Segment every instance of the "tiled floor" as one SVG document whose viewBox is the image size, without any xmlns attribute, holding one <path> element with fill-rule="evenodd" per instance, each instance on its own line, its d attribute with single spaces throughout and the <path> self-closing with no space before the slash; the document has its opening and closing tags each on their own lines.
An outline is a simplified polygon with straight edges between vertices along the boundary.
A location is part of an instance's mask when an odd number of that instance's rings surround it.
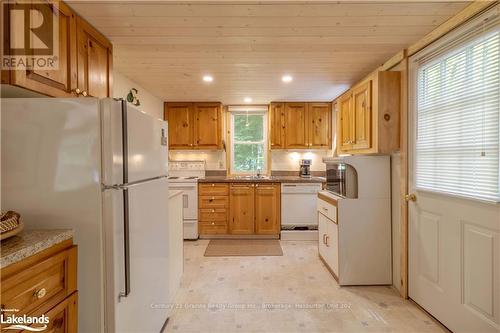
<svg viewBox="0 0 500 333">
<path fill-rule="evenodd" d="M 281 241 L 284 255 L 277 257 L 203 257 L 208 241 L 185 242 L 185 269 L 182 285 L 176 300 L 177 304 L 167 327 L 167 332 L 347 332 L 446 332 L 427 315 L 411 302 L 401 299 L 395 291 L 389 287 L 339 287 L 336 282 L 318 258 L 316 242 Z"/>
</svg>

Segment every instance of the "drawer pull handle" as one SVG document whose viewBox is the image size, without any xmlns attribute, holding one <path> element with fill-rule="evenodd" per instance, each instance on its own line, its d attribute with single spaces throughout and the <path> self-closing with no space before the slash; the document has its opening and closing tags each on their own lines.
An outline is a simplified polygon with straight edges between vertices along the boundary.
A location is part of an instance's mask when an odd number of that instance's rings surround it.
<svg viewBox="0 0 500 333">
<path fill-rule="evenodd" d="M 325 238 L 326 236 L 326 234 L 323 234 L 323 244 L 326 244 Z"/>
<path fill-rule="evenodd" d="M 216 184 L 211 184 L 212 187 L 216 186 L 214 185 Z"/>
<path fill-rule="evenodd" d="M 38 299 L 40 299 L 46 296 L 47 292 L 45 288 L 43 288 L 36 291 L 35 290 L 34 296 Z"/>
<path fill-rule="evenodd" d="M 210 211 L 213 213 L 215 213 L 215 210 L 213 209 Z"/>
<path fill-rule="evenodd" d="M 329 238 L 331 238 L 327 235 L 326 234 L 325 240 L 326 240 L 325 244 L 328 248 L 330 246 L 329 242 Z"/>
<path fill-rule="evenodd" d="M 215 222 L 212 222 L 211 225 L 215 225 Z"/>
</svg>

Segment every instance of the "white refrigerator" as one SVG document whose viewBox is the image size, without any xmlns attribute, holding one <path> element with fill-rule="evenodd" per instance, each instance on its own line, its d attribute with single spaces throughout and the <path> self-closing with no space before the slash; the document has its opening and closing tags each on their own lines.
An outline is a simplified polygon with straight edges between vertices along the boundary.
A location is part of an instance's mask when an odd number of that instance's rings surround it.
<svg viewBox="0 0 500 333">
<path fill-rule="evenodd" d="M 168 224 L 168 166 L 167 123 L 152 117 L 132 107 L 125 102 L 111 99 L 81 98 L 67 99 L 51 98 L 1 99 L 1 206 L 3 210 L 19 211 L 27 228 L 73 228 L 75 233 L 74 240 L 78 247 L 79 332 L 159 332 L 165 327 L 169 312 L 168 267 L 169 263 Z"/>
</svg>

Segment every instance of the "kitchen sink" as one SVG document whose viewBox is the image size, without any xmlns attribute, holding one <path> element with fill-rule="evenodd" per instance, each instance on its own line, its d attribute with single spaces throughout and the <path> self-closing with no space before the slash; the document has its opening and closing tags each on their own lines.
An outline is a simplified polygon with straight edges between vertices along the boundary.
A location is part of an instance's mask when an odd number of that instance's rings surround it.
<svg viewBox="0 0 500 333">
<path fill-rule="evenodd" d="M 231 177 L 232 179 L 241 180 L 269 180 L 270 178 L 269 176 L 261 175 L 246 175 L 244 176 L 235 176 Z"/>
</svg>

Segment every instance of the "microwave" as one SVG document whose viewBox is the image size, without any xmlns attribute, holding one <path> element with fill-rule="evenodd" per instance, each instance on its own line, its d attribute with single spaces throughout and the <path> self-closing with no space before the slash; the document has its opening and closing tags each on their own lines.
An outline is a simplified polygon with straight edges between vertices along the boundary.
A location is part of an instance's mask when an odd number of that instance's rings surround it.
<svg viewBox="0 0 500 333">
<path fill-rule="evenodd" d="M 334 161 L 326 161 L 326 179 L 327 177 L 326 189 L 336 195 L 346 198 L 358 198 L 358 178 L 356 169 L 351 165 L 340 160 L 336 160 Z"/>
</svg>

